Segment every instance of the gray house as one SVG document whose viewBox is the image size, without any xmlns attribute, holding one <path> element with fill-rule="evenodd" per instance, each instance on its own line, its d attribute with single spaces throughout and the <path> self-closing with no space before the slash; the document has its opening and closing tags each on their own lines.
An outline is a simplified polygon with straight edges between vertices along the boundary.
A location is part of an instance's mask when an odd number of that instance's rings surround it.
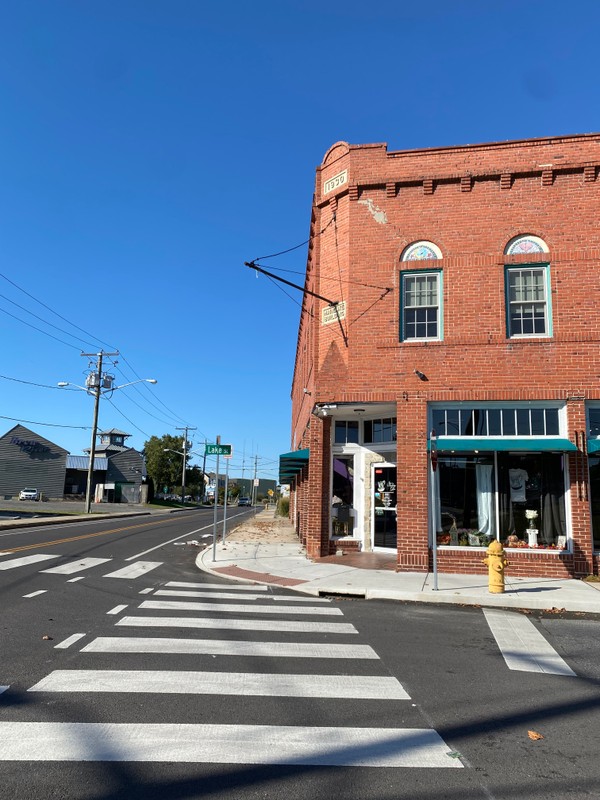
<svg viewBox="0 0 600 800">
<path fill-rule="evenodd" d="M 106 461 L 106 471 L 103 482 L 97 481 L 93 496 L 96 502 L 115 502 L 134 503 L 147 502 L 147 488 L 144 483 L 146 478 L 146 467 L 143 454 L 133 448 L 126 446 L 125 441 L 131 435 L 117 429 L 99 432 L 100 442 L 96 448 L 96 457 L 104 457 Z"/>
<path fill-rule="evenodd" d="M 68 451 L 22 425 L 16 425 L 0 438 L 0 497 L 7 499 L 18 496 L 19 492 L 25 487 L 38 489 L 45 498 L 63 498 Z"/>
</svg>

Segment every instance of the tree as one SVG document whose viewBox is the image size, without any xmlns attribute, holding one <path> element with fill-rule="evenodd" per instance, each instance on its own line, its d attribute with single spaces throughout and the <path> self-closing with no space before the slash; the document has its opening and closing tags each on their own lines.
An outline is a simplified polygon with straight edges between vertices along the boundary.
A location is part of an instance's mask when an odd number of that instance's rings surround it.
<svg viewBox="0 0 600 800">
<path fill-rule="evenodd" d="M 145 442 L 143 451 L 145 457 L 148 475 L 152 478 L 158 492 L 162 492 L 165 486 L 169 488 L 176 487 L 181 487 L 183 462 L 183 437 L 166 434 L 161 437 L 152 436 L 149 440 Z M 186 462 L 189 463 L 190 456 L 186 454 Z"/>
</svg>

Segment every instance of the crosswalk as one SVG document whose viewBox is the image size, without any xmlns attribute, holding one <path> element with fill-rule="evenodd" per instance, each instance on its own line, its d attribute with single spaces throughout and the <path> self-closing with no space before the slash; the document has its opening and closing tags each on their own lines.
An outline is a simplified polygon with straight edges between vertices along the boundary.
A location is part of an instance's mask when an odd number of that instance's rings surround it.
<svg viewBox="0 0 600 800">
<path fill-rule="evenodd" d="M 89 572 L 95 568 L 114 560 L 110 558 L 98 558 L 88 557 L 66 561 L 57 566 L 39 570 L 40 574 L 69 575 L 75 575 L 82 572 Z M 10 553 L 0 553 L 0 571 L 6 571 L 25 567 L 51 560 L 56 560 L 62 558 L 60 554 L 37 553 L 10 558 Z M 111 578 L 133 580 L 144 576 L 164 563 L 157 561 L 143 561 L 139 560 L 131 563 L 114 571 L 101 575 L 105 578 Z"/>
<path fill-rule="evenodd" d="M 76 707 L 76 698 L 94 698 L 94 709 L 106 698 L 177 696 L 227 698 L 279 699 L 278 703 L 315 700 L 315 721 L 325 707 L 328 719 L 336 719 L 337 702 L 392 704 L 392 713 L 381 722 L 374 707 L 367 726 L 308 724 L 304 717 L 294 725 L 279 704 L 269 707 L 282 718 L 257 724 L 255 718 L 242 719 L 246 705 L 239 703 L 239 715 L 220 718 L 220 703 L 204 704 L 202 722 L 144 721 L 137 710 L 133 719 L 106 722 L 106 713 L 98 712 L 99 721 L 62 720 L 31 722 L 31 707 L 27 721 L 0 721 L 0 761 L 109 761 L 398 768 L 462 769 L 463 763 L 434 729 L 424 724 L 403 684 L 384 670 L 373 647 L 359 642 L 359 630 L 343 619 L 343 612 L 328 599 L 275 593 L 262 586 L 230 585 L 171 581 L 139 603 L 135 610 L 114 620 L 113 636 L 98 636 L 77 632 L 55 645 L 58 650 L 77 649 L 66 662 L 74 668 L 54 670 L 28 688 L 28 693 L 45 705 L 69 697 L 68 710 Z M 199 669 L 217 657 L 220 669 Z M 403 726 L 387 726 L 390 719 L 403 719 Z M 168 600 L 161 597 L 179 597 L 185 591 L 186 600 Z M 149 670 L 149 653 L 156 667 Z"/>
</svg>

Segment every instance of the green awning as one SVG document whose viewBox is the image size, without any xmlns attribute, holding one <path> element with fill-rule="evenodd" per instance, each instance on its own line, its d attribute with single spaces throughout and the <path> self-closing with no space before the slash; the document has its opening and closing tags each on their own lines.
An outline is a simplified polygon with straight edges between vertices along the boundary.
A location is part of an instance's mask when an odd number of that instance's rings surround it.
<svg viewBox="0 0 600 800">
<path fill-rule="evenodd" d="M 279 483 L 289 483 L 300 472 L 302 468 L 308 464 L 309 456 L 309 449 L 308 448 L 281 454 L 279 458 Z"/>
<path fill-rule="evenodd" d="M 595 453 L 600 451 L 600 439 L 593 438 L 595 439 L 587 439 L 587 450 L 589 454 Z"/>
<path fill-rule="evenodd" d="M 542 452 L 554 451 L 565 452 L 578 450 L 576 445 L 567 438 L 534 437 L 514 439 L 503 437 L 438 437 L 436 441 L 437 452 L 453 451 L 458 452 L 487 451 L 513 451 Z M 428 449 L 430 449 L 430 441 L 428 441 Z"/>
</svg>

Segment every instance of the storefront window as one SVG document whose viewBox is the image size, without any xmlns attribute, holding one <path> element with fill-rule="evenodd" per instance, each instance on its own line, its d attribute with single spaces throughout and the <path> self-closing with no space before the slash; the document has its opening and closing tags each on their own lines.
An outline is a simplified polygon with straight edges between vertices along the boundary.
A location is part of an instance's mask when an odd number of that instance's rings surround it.
<svg viewBox="0 0 600 800">
<path fill-rule="evenodd" d="M 473 454 L 459 456 L 440 456 L 435 474 L 438 485 L 439 501 L 439 512 L 437 526 L 437 544 L 442 545 L 467 546 L 485 546 L 496 536 L 494 475 L 493 456 L 477 457 Z"/>
<path fill-rule="evenodd" d="M 436 493 L 439 499 L 437 511 L 437 545 L 460 546 L 486 546 L 493 538 L 499 538 L 505 546 L 542 549 L 565 549 L 567 545 L 565 515 L 565 456 L 555 453 L 519 454 L 500 452 L 486 456 L 466 454 L 449 456 L 440 454 L 435 475 Z M 598 497 L 594 526 L 596 547 L 600 547 L 600 457 L 590 460 L 590 477 L 593 497 Z"/>
<path fill-rule="evenodd" d="M 553 548 L 564 549 L 566 544 L 565 501 L 565 456 L 554 453 L 525 454 L 497 453 L 498 473 L 498 494 L 501 537 L 509 546 L 530 547 L 528 530 L 537 530 L 537 546 L 541 548 Z"/>
<path fill-rule="evenodd" d="M 351 535 L 353 524 L 352 510 L 354 498 L 354 457 L 333 457 L 332 505 L 332 533 L 336 536 L 342 536 Z"/>
<path fill-rule="evenodd" d="M 600 452 L 589 457 L 589 471 L 590 493 L 593 535 L 593 546 L 596 551 L 600 550 Z M 590 423 L 591 421 L 591 412 L 590 414 Z"/>
</svg>

